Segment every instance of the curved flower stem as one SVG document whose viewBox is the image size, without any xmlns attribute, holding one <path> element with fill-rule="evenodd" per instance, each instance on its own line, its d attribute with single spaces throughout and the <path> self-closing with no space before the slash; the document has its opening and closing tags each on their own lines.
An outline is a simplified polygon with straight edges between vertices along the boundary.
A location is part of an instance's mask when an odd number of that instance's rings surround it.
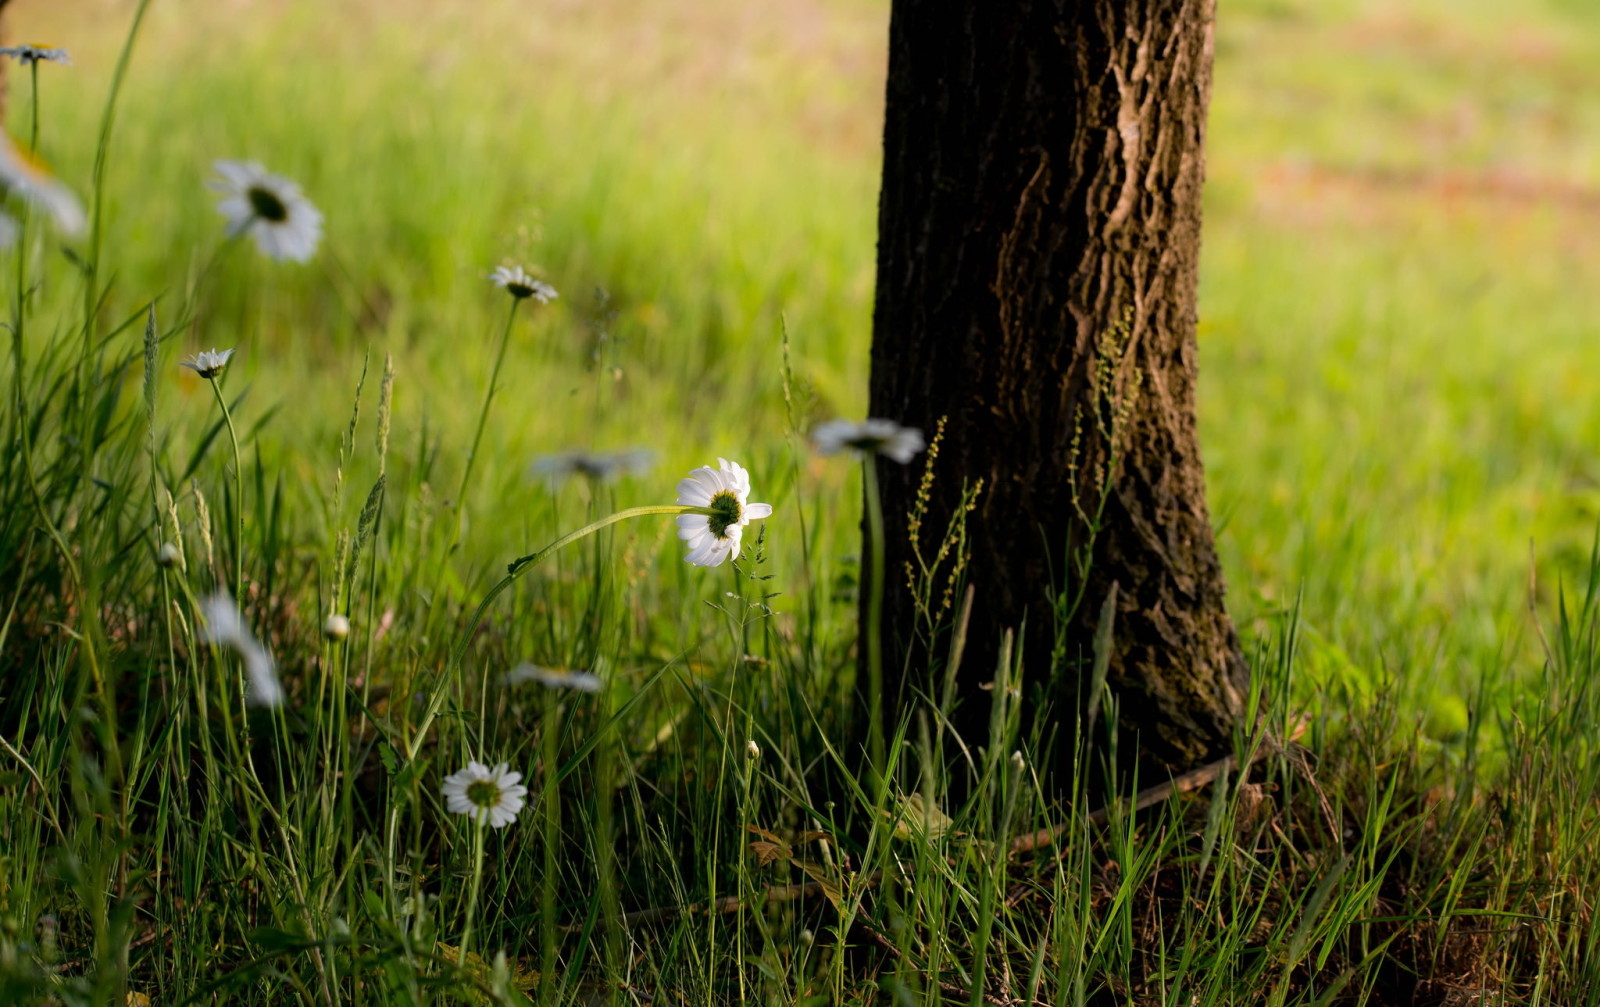
<svg viewBox="0 0 1600 1007">
<path fill-rule="evenodd" d="M 488 608 L 496 598 L 513 583 L 530 567 L 557 550 L 608 526 L 629 518 L 659 514 L 702 514 L 715 517 L 717 513 L 709 508 L 674 504 L 670 505 L 650 505 L 626 509 L 600 519 L 562 537 L 537 552 L 521 557 L 509 563 L 507 575 L 493 586 L 473 614 L 451 654 L 447 668 L 452 669 L 458 666 L 471 639 Z"/>
<path fill-rule="evenodd" d="M 461 483 L 456 499 L 456 505 L 458 517 L 456 534 L 459 538 L 460 526 L 459 516 L 463 510 L 472 472 L 478 457 L 481 442 L 507 350 L 514 320 L 522 298 L 514 298 L 503 330 L 495 362 Z"/>
<path fill-rule="evenodd" d="M 625 519 L 658 514 L 699 514 L 715 517 L 718 513 L 707 507 L 674 504 L 670 505 L 649 505 L 625 509 L 591 523 L 558 539 L 539 551 L 519 558 L 508 564 L 506 575 L 492 587 L 472 615 L 452 650 L 444 670 L 447 674 L 458 668 L 475 633 L 490 605 L 529 568 L 550 554 L 569 544 Z M 407 748 L 407 757 L 414 759 L 427 732 L 443 701 L 444 690 L 436 690 Z"/>
<path fill-rule="evenodd" d="M 235 570 L 233 596 L 236 601 L 242 601 L 244 537 L 244 514 L 242 460 L 235 427 L 228 407 L 215 377 L 208 380 L 224 417 L 230 436 L 234 458 L 235 490 L 234 506 L 236 515 L 234 548 Z"/>
</svg>

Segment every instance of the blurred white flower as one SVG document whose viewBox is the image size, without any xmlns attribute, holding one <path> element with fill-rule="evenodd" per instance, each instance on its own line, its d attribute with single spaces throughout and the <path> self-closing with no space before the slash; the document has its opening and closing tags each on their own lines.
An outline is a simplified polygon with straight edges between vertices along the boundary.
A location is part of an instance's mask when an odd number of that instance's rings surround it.
<svg viewBox="0 0 1600 1007">
<path fill-rule="evenodd" d="M 492 768 L 470 760 L 466 768 L 445 778 L 441 790 L 450 812 L 470 816 L 476 821 L 497 829 L 511 823 L 522 810 L 527 788 L 519 784 L 521 773 L 509 772 L 509 764 L 503 762 Z"/>
<path fill-rule="evenodd" d="M 602 682 L 598 675 L 585 671 L 552 669 L 524 662 L 505 674 L 502 678 L 504 685 L 513 686 L 532 681 L 550 688 L 562 688 L 591 693 L 600 691 Z"/>
<path fill-rule="evenodd" d="M 58 229 L 69 236 L 80 234 L 86 228 L 86 219 L 80 203 L 70 189 L 56 178 L 40 159 L 16 146 L 8 134 L 0 130 L 0 186 L 31 204 L 40 207 L 49 213 Z"/>
<path fill-rule="evenodd" d="M 532 298 L 541 303 L 546 303 L 559 296 L 556 290 L 547 283 L 531 278 L 520 265 L 511 267 L 503 266 L 498 267 L 488 276 L 496 285 L 505 289 L 516 299 Z"/>
<path fill-rule="evenodd" d="M 746 746 L 746 757 L 751 760 L 756 760 L 761 757 L 762 751 L 760 747 L 756 741 L 752 739 L 747 739 Z"/>
<path fill-rule="evenodd" d="M 743 528 L 752 520 L 770 517 L 773 507 L 764 503 L 747 503 L 751 487 L 747 471 L 736 463 L 718 458 L 720 470 L 706 466 L 695 469 L 679 483 L 677 503 L 710 509 L 714 514 L 685 514 L 677 516 L 678 534 L 688 547 L 687 563 L 703 566 L 716 566 L 739 555 Z"/>
<path fill-rule="evenodd" d="M 331 641 L 340 641 L 347 637 L 351 628 L 349 618 L 336 612 L 328 616 L 323 625 L 324 636 Z"/>
<path fill-rule="evenodd" d="M 812 429 L 811 438 L 821 454 L 827 455 L 849 450 L 863 456 L 882 454 L 901 464 L 906 464 L 926 446 L 921 429 L 902 426 L 888 419 L 870 418 L 862 422 L 839 420 L 828 421 Z"/>
<path fill-rule="evenodd" d="M 160 567 L 169 568 L 178 564 L 182 558 L 182 552 L 175 543 L 168 541 L 162 543 L 156 552 L 156 562 Z"/>
<path fill-rule="evenodd" d="M 227 234 L 231 239 L 249 231 L 262 254 L 273 260 L 303 262 L 311 258 L 320 242 L 323 219 L 321 212 L 302 194 L 299 186 L 284 177 L 268 172 L 256 161 L 217 160 L 213 166 L 221 177 L 208 185 L 225 196 L 216 207 L 227 219 Z"/>
<path fill-rule="evenodd" d="M 283 702 L 285 695 L 276 675 L 271 656 L 249 631 L 243 617 L 231 597 L 225 592 L 220 591 L 200 601 L 200 605 L 205 624 L 202 628 L 203 637 L 209 642 L 234 649 L 241 657 L 249 684 L 246 700 L 250 705 L 277 706 Z"/>
<path fill-rule="evenodd" d="M 22 65 L 30 65 L 40 61 L 46 61 L 72 65 L 72 61 L 65 49 L 53 48 L 35 44 L 24 44 L 15 46 L 0 47 L 0 57 L 8 56 L 17 59 Z"/>
<path fill-rule="evenodd" d="M 196 371 L 200 377 L 210 380 L 215 378 L 226 366 L 234 350 L 230 349 L 219 351 L 213 348 L 212 350 L 199 352 L 193 355 L 187 360 L 180 362 L 180 366 Z"/>
<path fill-rule="evenodd" d="M 636 448 L 608 453 L 594 453 L 575 451 L 542 456 L 534 460 L 530 467 L 530 474 L 542 477 L 553 485 L 558 485 L 568 477 L 579 476 L 593 483 L 605 483 L 626 474 L 644 474 L 653 466 L 655 454 L 651 449 Z"/>
</svg>

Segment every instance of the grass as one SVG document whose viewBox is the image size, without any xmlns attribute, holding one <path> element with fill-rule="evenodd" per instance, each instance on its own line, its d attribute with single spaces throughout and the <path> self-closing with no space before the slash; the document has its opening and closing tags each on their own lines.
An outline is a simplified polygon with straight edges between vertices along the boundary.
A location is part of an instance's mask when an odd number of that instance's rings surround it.
<svg viewBox="0 0 1600 1007">
<path fill-rule="evenodd" d="M 0 483 L 0 1003 L 814 1002 L 1277 1003 L 1595 1003 L 1595 696 L 1599 403 L 1594 348 L 1600 30 L 1583 5 L 1238 2 L 1220 12 L 1201 299 L 1202 435 L 1221 550 L 1271 733 L 1240 735 L 1242 771 L 1134 814 L 1047 803 L 1027 768 L 1044 756 L 1003 714 L 973 764 L 990 782 L 949 816 L 881 816 L 861 768 L 834 761 L 858 702 L 853 688 L 860 476 L 807 450 L 800 435 L 817 419 L 864 411 L 885 11 L 879 3 L 696 4 L 403 5 L 153 5 L 136 43 L 111 136 L 94 288 L 37 220 L 29 226 L 21 375 L 10 353 Z M 133 8 L 78 2 L 7 9 L 13 35 L 67 46 L 77 65 L 40 68 L 41 150 L 78 192 L 91 192 L 99 125 Z M 680 474 L 719 455 L 740 460 L 777 511 L 737 568 L 688 569 L 665 517 L 608 527 L 535 565 L 468 626 L 508 562 L 616 509 L 663 503 Z M 255 158 L 299 181 L 328 216 L 327 243 L 308 267 L 263 262 L 247 243 L 226 246 L 204 182 L 216 157 Z M 268 711 L 244 705 L 238 659 L 200 636 L 197 600 L 233 583 L 251 628 L 275 656 L 294 702 Z M 470 759 L 511 763 L 531 792 L 514 825 L 484 834 L 444 810 L 439 784 Z M 484 274 L 511 261 L 535 267 L 563 296 L 518 312 L 480 455 L 457 502 L 508 305 Z M 655 450 L 655 470 L 608 484 L 531 479 L 536 455 L 634 446 Z M 942 806 L 938 767 L 959 756 L 923 712 L 904 721 L 896 790 Z M 519 662 L 598 672 L 598 695 L 498 682 Z M 211 387 L 176 362 L 211 345 L 237 350 L 218 386 L 239 435 L 238 461 Z M 13 72 L 8 126 L 26 137 L 33 95 Z M 1052 846 L 1016 850 L 1013 837 L 1065 823 Z M 321 635 L 329 612 L 350 616 L 347 639 Z"/>
</svg>

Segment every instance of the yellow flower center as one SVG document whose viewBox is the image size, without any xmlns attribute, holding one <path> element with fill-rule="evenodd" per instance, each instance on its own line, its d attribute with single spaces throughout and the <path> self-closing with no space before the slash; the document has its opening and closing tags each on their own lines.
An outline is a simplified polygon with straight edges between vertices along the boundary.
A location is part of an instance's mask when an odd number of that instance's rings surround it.
<svg viewBox="0 0 1600 1007">
<path fill-rule="evenodd" d="M 732 491 L 724 490 L 713 496 L 707 507 L 714 512 L 708 516 L 708 526 L 713 536 L 719 539 L 727 538 L 727 531 L 730 527 L 738 524 L 742 515 L 742 509 L 737 497 Z"/>
<path fill-rule="evenodd" d="M 492 808 L 499 802 L 500 794 L 499 788 L 493 781 L 479 780 L 470 784 L 466 790 L 466 796 L 474 805 L 483 808 Z"/>
</svg>

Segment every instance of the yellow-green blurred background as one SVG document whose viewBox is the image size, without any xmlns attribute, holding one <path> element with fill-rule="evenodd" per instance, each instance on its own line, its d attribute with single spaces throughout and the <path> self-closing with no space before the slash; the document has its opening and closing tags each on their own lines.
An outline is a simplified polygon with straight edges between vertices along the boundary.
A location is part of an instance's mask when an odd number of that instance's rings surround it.
<svg viewBox="0 0 1600 1007">
<path fill-rule="evenodd" d="M 762 498 L 789 498 L 781 333 L 788 330 L 802 418 L 860 415 L 865 408 L 888 5 L 880 0 L 544 0 L 537 2 L 156 0 L 142 29 L 117 122 L 108 177 L 108 318 L 128 317 L 151 298 L 179 299 L 222 239 L 206 183 L 213 158 L 253 158 L 298 181 L 328 217 L 325 252 L 308 268 L 261 262 L 244 246 L 225 253 L 178 354 L 215 345 L 239 348 L 230 381 L 249 385 L 251 418 L 282 405 L 258 434 L 259 450 L 291 478 L 291 504 L 316 514 L 365 352 L 394 353 L 398 371 L 395 441 L 453 485 L 475 419 L 505 301 L 483 278 L 498 263 L 524 262 L 561 290 L 562 299 L 517 333 L 480 478 L 468 554 L 486 568 L 549 536 L 527 461 L 546 451 L 648 445 L 660 451 L 660 485 L 721 453 L 769 473 Z M 1600 6 L 1584 0 L 1220 0 L 1201 289 L 1201 419 L 1211 499 L 1237 621 L 1258 640 L 1301 598 L 1303 675 L 1360 694 L 1389 681 L 1422 709 L 1532 655 L 1531 590 L 1543 607 L 1585 567 L 1600 505 Z M 68 182 L 88 189 L 99 113 L 134 6 L 121 0 L 14 0 L 4 11 L 7 39 L 66 46 L 76 65 L 40 67 L 42 150 Z M 852 552 L 857 496 L 842 471 L 808 462 L 803 477 L 822 487 L 822 554 Z M 211 407 L 203 385 L 177 375 L 162 423 L 178 444 Z M 8 63 L 9 129 L 28 128 L 29 77 Z M 617 490 L 622 503 L 655 501 L 663 491 L 647 482 Z"/>
</svg>

